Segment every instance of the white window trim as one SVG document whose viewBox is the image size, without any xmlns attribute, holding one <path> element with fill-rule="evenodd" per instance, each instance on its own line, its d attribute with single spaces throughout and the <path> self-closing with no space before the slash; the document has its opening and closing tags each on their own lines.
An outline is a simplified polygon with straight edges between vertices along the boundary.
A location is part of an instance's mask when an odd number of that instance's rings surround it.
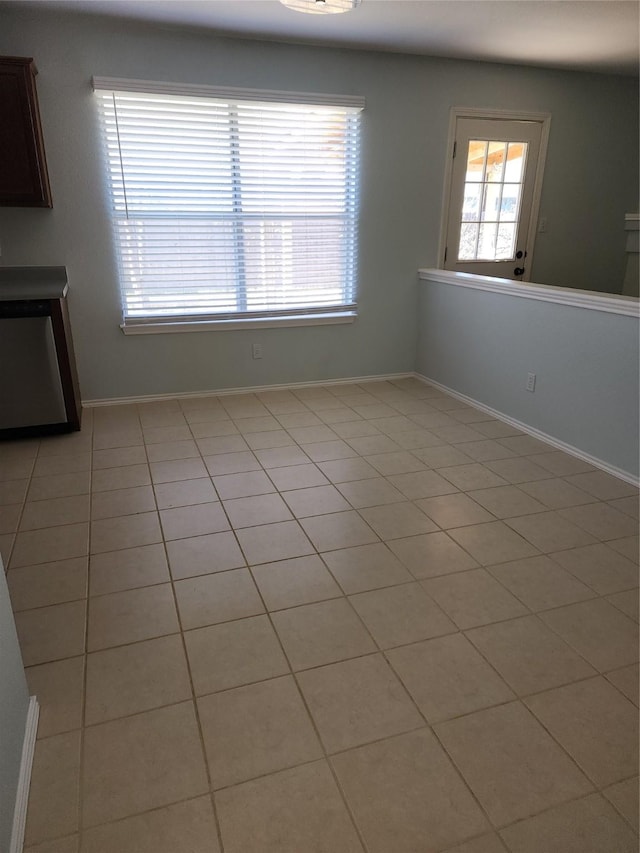
<svg viewBox="0 0 640 853">
<path fill-rule="evenodd" d="M 98 77 L 94 76 L 92 80 L 93 90 L 125 91 L 149 94 L 165 94 L 208 97 L 212 98 L 248 100 L 259 102 L 275 102 L 299 104 L 338 106 L 357 109 L 365 109 L 365 98 L 360 96 L 256 89 L 237 87 L 224 87 L 196 84 L 184 84 L 123 78 Z"/>
<path fill-rule="evenodd" d="M 450 201 L 453 166 L 453 151 L 456 135 L 456 125 L 458 118 L 495 119 L 536 122 L 541 124 L 541 134 L 537 173 L 535 179 L 527 240 L 527 251 L 530 258 L 534 258 L 535 240 L 538 228 L 538 222 L 543 179 L 550 131 L 551 114 L 546 112 L 525 112 L 497 109 L 465 107 L 451 107 L 450 114 L 443 191 L 437 264 L 438 268 L 444 269 Z M 523 278 L 525 281 L 529 279 L 531 263 L 527 263 Z"/>
<path fill-rule="evenodd" d="M 152 81 L 133 78 L 118 78 L 95 76 L 91 80 L 93 91 L 134 92 L 149 94 L 165 94 L 241 100 L 267 103 L 274 102 L 297 104 L 337 106 L 361 111 L 365 106 L 365 98 L 361 96 L 230 87 L 176 83 L 164 81 Z M 183 322 L 178 321 L 146 320 L 124 322 L 119 325 L 124 335 L 137 335 L 198 332 L 263 328 L 277 328 L 322 325 L 351 324 L 357 317 L 357 302 L 344 311 L 320 311 L 306 315 L 266 315 L 250 318 L 244 317 L 236 319 L 231 316 L 222 320 L 191 320 Z"/>
<path fill-rule="evenodd" d="M 300 315 L 288 317 L 261 317 L 249 319 L 235 319 L 211 321 L 175 322 L 146 322 L 134 324 L 121 324 L 120 328 L 125 335 L 141 335 L 175 333 L 184 333 L 232 330 L 277 328 L 322 325 L 350 324 L 356 320 L 358 314 L 354 312 L 340 312 L 312 315 Z"/>
</svg>

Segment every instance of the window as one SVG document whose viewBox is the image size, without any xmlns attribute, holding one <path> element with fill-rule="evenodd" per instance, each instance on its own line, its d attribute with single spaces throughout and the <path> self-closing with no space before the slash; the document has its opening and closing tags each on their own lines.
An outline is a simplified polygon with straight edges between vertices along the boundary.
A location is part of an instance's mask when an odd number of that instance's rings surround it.
<svg viewBox="0 0 640 853">
<path fill-rule="evenodd" d="M 516 237 L 526 160 L 529 143 L 480 140 L 469 140 L 458 252 L 458 260 L 512 260 L 516 252 Z"/>
<path fill-rule="evenodd" d="M 364 104 L 360 98 L 176 86 L 99 78 L 93 80 L 100 104 L 119 268 L 125 331 L 149 331 L 159 327 L 189 328 L 185 324 L 254 322 L 278 319 L 293 323 L 353 318 L 355 309 L 359 152 L 359 117 Z"/>
</svg>

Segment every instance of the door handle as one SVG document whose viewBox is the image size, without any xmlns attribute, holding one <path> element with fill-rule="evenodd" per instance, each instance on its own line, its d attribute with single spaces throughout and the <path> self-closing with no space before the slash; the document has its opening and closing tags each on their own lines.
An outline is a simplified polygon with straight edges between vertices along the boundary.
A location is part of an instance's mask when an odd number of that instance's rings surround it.
<svg viewBox="0 0 640 853">
<path fill-rule="evenodd" d="M 515 276 L 519 276 L 525 273 L 525 268 L 521 267 L 515 267 L 513 272 Z"/>
</svg>

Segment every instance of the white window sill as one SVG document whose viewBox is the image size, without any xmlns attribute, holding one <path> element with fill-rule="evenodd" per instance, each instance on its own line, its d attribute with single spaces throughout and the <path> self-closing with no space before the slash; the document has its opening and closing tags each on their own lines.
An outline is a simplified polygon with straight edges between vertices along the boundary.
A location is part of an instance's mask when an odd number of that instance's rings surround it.
<svg viewBox="0 0 640 853">
<path fill-rule="evenodd" d="M 279 317 L 269 317 L 246 319 L 237 319 L 208 321 L 164 322 L 147 322 L 123 324 L 120 327 L 125 335 L 136 335 L 203 332 L 213 331 L 291 327 L 318 325 L 348 324 L 354 322 L 357 316 L 356 312 L 338 312 L 325 314 Z"/>
</svg>

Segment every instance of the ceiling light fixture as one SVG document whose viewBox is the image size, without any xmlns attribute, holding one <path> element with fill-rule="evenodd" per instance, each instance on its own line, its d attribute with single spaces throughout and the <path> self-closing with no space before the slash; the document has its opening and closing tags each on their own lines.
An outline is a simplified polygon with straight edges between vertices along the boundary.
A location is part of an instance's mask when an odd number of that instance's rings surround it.
<svg viewBox="0 0 640 853">
<path fill-rule="evenodd" d="M 329 14 L 344 13 L 356 8 L 360 4 L 361 0 L 280 0 L 280 2 L 288 8 L 295 11 L 313 14 Z"/>
</svg>

